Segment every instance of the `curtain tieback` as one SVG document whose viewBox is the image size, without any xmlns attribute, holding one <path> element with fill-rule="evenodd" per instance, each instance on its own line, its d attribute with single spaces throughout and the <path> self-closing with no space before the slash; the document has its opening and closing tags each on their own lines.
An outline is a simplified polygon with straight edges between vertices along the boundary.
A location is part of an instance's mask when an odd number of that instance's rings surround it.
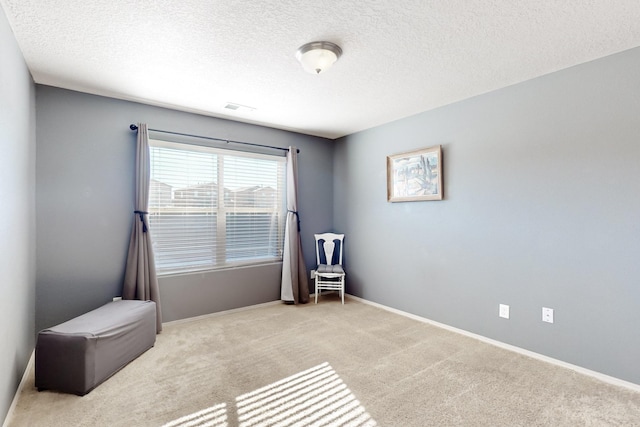
<svg viewBox="0 0 640 427">
<path fill-rule="evenodd" d="M 298 233 L 299 232 L 301 231 L 300 223 L 300 219 L 299 215 L 297 211 L 289 210 L 288 211 L 288 212 L 294 214 L 296 218 L 297 222 Z"/>
<path fill-rule="evenodd" d="M 136 210 L 135 209 L 134 214 L 138 214 L 141 222 L 142 222 L 143 226 L 143 232 L 146 233 L 147 231 L 147 226 L 144 217 L 144 215 L 148 214 L 148 212 Z"/>
</svg>

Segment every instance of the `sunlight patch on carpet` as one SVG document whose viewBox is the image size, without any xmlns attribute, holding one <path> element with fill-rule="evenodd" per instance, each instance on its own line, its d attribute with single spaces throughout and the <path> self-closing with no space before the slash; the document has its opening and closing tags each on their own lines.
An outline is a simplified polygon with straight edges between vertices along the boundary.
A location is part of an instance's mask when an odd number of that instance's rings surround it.
<svg viewBox="0 0 640 427">
<path fill-rule="evenodd" d="M 340 426 L 359 427 L 373 427 L 378 426 L 330 365 L 326 362 L 319 365 L 236 398 L 237 422 L 238 427 L 300 427 L 315 426 L 336 427 Z M 224 403 L 185 416 L 165 424 L 163 427 L 229 427 L 228 418 L 234 416 Z"/>
<path fill-rule="evenodd" d="M 226 404 L 223 403 L 188 415 L 163 425 L 163 427 L 228 427 L 227 418 L 227 411 Z"/>
<path fill-rule="evenodd" d="M 368 427 L 377 425 L 329 364 L 327 362 L 236 398 L 239 427 L 287 426 L 308 426 L 319 425 L 332 427 L 338 426 Z"/>
</svg>

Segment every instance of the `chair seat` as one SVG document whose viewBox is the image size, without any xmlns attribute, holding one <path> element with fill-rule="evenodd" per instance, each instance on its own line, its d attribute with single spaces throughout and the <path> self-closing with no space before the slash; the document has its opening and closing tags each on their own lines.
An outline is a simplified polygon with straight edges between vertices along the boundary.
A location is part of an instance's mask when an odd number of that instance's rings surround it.
<svg viewBox="0 0 640 427">
<path fill-rule="evenodd" d="M 345 274 L 344 270 L 342 266 L 338 264 L 332 265 L 320 264 L 322 265 L 318 265 L 317 270 L 316 270 L 318 274 L 329 275 L 329 274 L 334 275 L 338 277 Z"/>
</svg>

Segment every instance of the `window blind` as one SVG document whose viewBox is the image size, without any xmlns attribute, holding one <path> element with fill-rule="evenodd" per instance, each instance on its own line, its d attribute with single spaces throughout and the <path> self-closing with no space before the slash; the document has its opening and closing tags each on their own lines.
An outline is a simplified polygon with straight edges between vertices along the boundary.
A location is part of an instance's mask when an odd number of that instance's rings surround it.
<svg viewBox="0 0 640 427">
<path fill-rule="evenodd" d="M 153 243 L 157 270 L 159 275 L 193 271 L 197 271 L 282 260 L 282 256 L 286 210 L 285 168 L 286 161 L 285 157 L 228 150 L 164 141 L 150 140 L 151 174 L 149 197 L 149 226 Z"/>
</svg>

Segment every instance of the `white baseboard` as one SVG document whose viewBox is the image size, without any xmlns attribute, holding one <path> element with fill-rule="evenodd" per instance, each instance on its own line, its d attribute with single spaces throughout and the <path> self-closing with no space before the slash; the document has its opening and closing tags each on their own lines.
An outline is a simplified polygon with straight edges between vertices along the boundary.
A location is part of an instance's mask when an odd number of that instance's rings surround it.
<svg viewBox="0 0 640 427">
<path fill-rule="evenodd" d="M 636 392 L 640 392 L 640 385 L 575 365 L 537 353 L 495 340 L 464 330 L 457 328 L 419 316 L 351 295 L 345 293 L 345 297 L 400 315 L 456 333 L 520 354 L 545 362 L 572 370 L 578 373 L 589 376 L 606 383 L 626 388 Z M 194 317 L 167 322 L 163 325 L 170 325 L 190 322 L 217 316 L 279 304 L 283 304 L 281 300 L 268 302 Z M 25 388 L 29 373 L 35 362 L 35 350 L 29 360 L 20 383 L 10 406 L 2 427 L 8 427 L 22 390 Z"/>
<path fill-rule="evenodd" d="M 182 319 L 167 322 L 163 322 L 163 326 L 170 325 L 185 323 L 196 321 L 222 315 L 249 310 L 262 307 L 285 303 L 281 300 L 276 300 L 269 302 L 243 307 L 213 313 Z M 310 300 L 315 297 L 315 293 L 310 293 Z M 344 294 L 346 298 L 349 294 Z"/>
<path fill-rule="evenodd" d="M 589 376 L 609 384 L 626 388 L 636 392 L 640 392 L 640 385 L 579 366 L 575 365 L 528 350 L 492 339 L 464 330 L 441 323 L 416 315 L 396 309 L 358 297 L 349 294 L 348 297 L 363 303 L 428 324 L 456 333 L 517 353 L 545 362 L 572 370 L 578 373 Z"/>
<path fill-rule="evenodd" d="M 243 307 L 212 313 L 202 315 L 193 317 L 166 322 L 163 322 L 163 326 L 172 325 L 191 322 L 218 316 L 254 309 L 267 306 L 279 304 L 283 304 L 283 300 L 277 300 L 268 302 L 257 304 L 249 306 Z"/>
<path fill-rule="evenodd" d="M 26 367 L 22 377 L 21 381 L 15 394 L 4 421 L 1 427 L 8 427 L 11 420 L 14 412 L 17 405 L 18 399 L 23 389 L 25 388 L 29 374 L 34 365 L 35 361 L 35 349 L 31 354 L 29 361 Z"/>
</svg>

